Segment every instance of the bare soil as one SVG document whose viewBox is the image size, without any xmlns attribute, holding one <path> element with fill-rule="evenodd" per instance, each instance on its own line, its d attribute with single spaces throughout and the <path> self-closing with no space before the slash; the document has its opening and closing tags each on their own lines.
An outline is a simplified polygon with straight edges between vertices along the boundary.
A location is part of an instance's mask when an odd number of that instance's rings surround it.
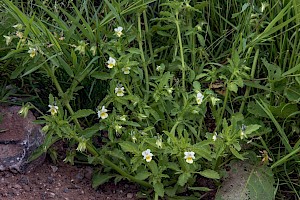
<svg viewBox="0 0 300 200">
<path fill-rule="evenodd" d="M 15 174 L 9 171 L 0 172 L 0 199 L 3 200 L 9 199 L 18 200 L 41 200 L 46 199 L 69 200 L 74 200 L 78 199 L 83 200 L 94 200 L 103 199 L 118 200 L 137 199 L 136 194 L 139 190 L 137 186 L 132 183 L 126 182 L 121 182 L 116 185 L 112 182 L 103 185 L 96 190 L 92 188 L 91 184 L 92 168 L 89 166 L 74 166 L 60 162 L 58 164 L 54 165 L 48 157 L 45 162 L 40 166 L 39 166 L 32 171 L 25 174 L 21 174 L 19 173 Z"/>
</svg>

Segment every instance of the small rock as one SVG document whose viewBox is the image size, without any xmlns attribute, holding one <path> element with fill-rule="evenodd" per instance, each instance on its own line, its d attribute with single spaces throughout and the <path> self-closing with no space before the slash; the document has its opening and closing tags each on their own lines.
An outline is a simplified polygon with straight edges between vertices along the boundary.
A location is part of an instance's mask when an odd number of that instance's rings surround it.
<svg viewBox="0 0 300 200">
<path fill-rule="evenodd" d="M 16 184 L 12 187 L 16 189 L 21 189 L 23 187 L 21 185 L 17 184 Z"/>
<path fill-rule="evenodd" d="M 47 181 L 49 184 L 53 184 L 54 180 L 53 177 L 49 176 L 47 177 Z"/>
<path fill-rule="evenodd" d="M 93 169 L 91 167 L 87 167 L 85 170 L 85 174 L 84 175 L 86 179 L 91 180 L 92 178 L 93 173 Z"/>
<path fill-rule="evenodd" d="M 133 198 L 134 194 L 133 196 L 133 193 L 127 193 L 127 198 Z"/>
<path fill-rule="evenodd" d="M 55 198 L 56 195 L 54 194 L 56 193 L 50 192 L 48 194 L 49 198 Z"/>
<path fill-rule="evenodd" d="M 54 173 L 57 172 L 58 168 L 59 167 L 55 166 L 50 165 L 51 168 Z"/>
<path fill-rule="evenodd" d="M 26 185 L 23 185 L 23 189 L 27 192 L 29 192 L 31 190 L 30 186 Z"/>
</svg>

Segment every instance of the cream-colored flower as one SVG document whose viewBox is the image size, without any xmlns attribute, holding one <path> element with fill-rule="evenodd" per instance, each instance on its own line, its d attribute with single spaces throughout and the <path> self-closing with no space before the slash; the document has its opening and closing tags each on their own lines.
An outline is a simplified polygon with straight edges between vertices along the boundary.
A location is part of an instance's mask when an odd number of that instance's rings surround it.
<svg viewBox="0 0 300 200">
<path fill-rule="evenodd" d="M 96 54 L 97 47 L 95 45 L 91 47 L 90 50 L 91 51 L 93 56 L 97 55 Z"/>
<path fill-rule="evenodd" d="M 29 53 L 31 58 L 34 58 L 37 54 L 37 49 L 35 48 L 29 47 L 28 53 Z"/>
<path fill-rule="evenodd" d="M 118 27 L 114 29 L 115 33 L 118 37 L 121 37 L 123 35 L 122 30 L 123 32 L 123 27 L 119 27 L 121 26 Z"/>
<path fill-rule="evenodd" d="M 9 45 L 13 39 L 13 37 L 11 36 L 5 36 L 4 34 L 3 38 L 4 37 L 6 41 L 6 45 Z"/>
<path fill-rule="evenodd" d="M 215 132 L 212 138 L 214 142 L 215 141 L 217 140 L 217 133 Z"/>
<path fill-rule="evenodd" d="M 156 72 L 157 70 L 158 72 L 162 70 L 162 68 L 159 64 L 156 68 Z"/>
<path fill-rule="evenodd" d="M 199 104 L 199 106 L 202 102 L 204 97 L 202 93 L 200 92 L 198 92 L 196 98 L 197 104 Z"/>
<path fill-rule="evenodd" d="M 124 87 L 121 86 L 123 85 L 118 85 L 115 89 L 115 94 L 116 92 L 117 96 L 124 96 Z"/>
<path fill-rule="evenodd" d="M 185 154 L 184 159 L 185 159 L 187 163 L 192 164 L 194 159 L 195 159 L 195 155 L 194 157 L 195 153 L 193 152 L 184 152 L 184 156 Z"/>
<path fill-rule="evenodd" d="M 261 4 L 260 11 L 263 12 L 264 12 L 265 8 L 269 6 L 270 5 L 266 2 L 262 2 Z"/>
<path fill-rule="evenodd" d="M 17 31 L 16 32 L 16 36 L 21 39 L 23 38 L 23 32 Z"/>
<path fill-rule="evenodd" d="M 162 148 L 162 144 L 163 145 L 161 136 L 158 136 L 157 141 L 156 139 L 156 144 L 158 148 Z"/>
<path fill-rule="evenodd" d="M 104 107 L 106 106 L 102 106 L 102 109 L 97 111 L 98 117 L 99 118 L 104 119 L 108 117 L 108 113 L 107 115 L 108 110 Z"/>
<path fill-rule="evenodd" d="M 86 41 L 81 40 L 83 41 L 79 41 L 79 44 L 80 45 L 76 46 L 75 51 L 79 51 L 80 54 L 85 55 L 85 49 L 87 45 L 88 44 L 84 42 Z"/>
<path fill-rule="evenodd" d="M 116 65 L 116 60 L 114 58 L 110 57 L 109 56 L 109 60 L 107 62 L 107 67 L 111 69 L 112 68 Z"/>
<path fill-rule="evenodd" d="M 126 115 L 122 115 L 120 118 L 121 121 L 126 121 L 126 117 L 128 117 Z"/>
<path fill-rule="evenodd" d="M 150 150 L 151 149 L 148 149 L 142 152 L 143 158 L 147 161 L 145 162 L 150 162 L 152 159 L 153 155 Z"/>
<path fill-rule="evenodd" d="M 124 74 L 130 74 L 130 69 L 132 68 L 128 67 L 123 67 L 122 70 Z"/>
<path fill-rule="evenodd" d="M 76 150 L 82 152 L 86 150 L 86 148 L 87 140 L 84 138 L 80 137 L 79 140 L 78 146 Z"/>
<path fill-rule="evenodd" d="M 58 111 L 58 106 L 52 105 L 48 105 L 49 108 L 51 108 L 47 111 L 51 113 L 51 115 L 55 115 Z"/>
</svg>

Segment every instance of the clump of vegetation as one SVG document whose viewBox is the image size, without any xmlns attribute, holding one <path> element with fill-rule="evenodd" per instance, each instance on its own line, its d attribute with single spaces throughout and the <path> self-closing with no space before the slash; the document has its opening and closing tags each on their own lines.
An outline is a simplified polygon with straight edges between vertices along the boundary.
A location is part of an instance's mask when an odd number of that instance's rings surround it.
<svg viewBox="0 0 300 200">
<path fill-rule="evenodd" d="M 65 161 L 73 164 L 77 161 L 89 163 L 94 166 L 93 186 L 97 187 L 107 181 L 126 179 L 140 184 L 144 193 L 152 194 L 155 199 L 165 196 L 172 197 L 189 194 L 198 198 L 213 189 L 197 185 L 198 178 L 212 179 L 217 187 L 227 188 L 219 181 L 226 177 L 226 165 L 236 166 L 233 161 L 242 160 L 238 167 L 247 166 L 246 181 L 241 180 L 237 199 L 283 198 L 289 193 L 299 198 L 299 133 L 299 75 L 300 67 L 298 58 L 299 48 L 298 26 L 300 18 L 298 13 L 299 7 L 296 1 L 252 1 L 220 0 L 212 1 L 130 1 L 103 1 L 99 3 L 87 0 L 60 3 L 49 1 L 24 2 L 15 4 L 8 0 L 3 0 L 2 9 L 16 20 L 15 24 L 7 23 L 12 29 L 4 34 L 5 44 L 0 44 L 11 50 L 1 60 L 19 63 L 10 75 L 10 79 L 40 80 L 39 84 L 32 84 L 36 90 L 32 94 L 36 99 L 24 105 L 23 114 L 30 108 L 39 109 L 42 115 L 37 122 L 42 124 L 46 137 L 45 143 L 32 158 L 33 159 L 49 149 L 53 143 L 62 139 L 68 141 L 69 147 Z M 250 186 L 255 182 L 260 182 L 268 195 L 264 195 L 257 186 Z M 217 198 L 225 199 L 229 196 L 221 188 Z"/>
</svg>

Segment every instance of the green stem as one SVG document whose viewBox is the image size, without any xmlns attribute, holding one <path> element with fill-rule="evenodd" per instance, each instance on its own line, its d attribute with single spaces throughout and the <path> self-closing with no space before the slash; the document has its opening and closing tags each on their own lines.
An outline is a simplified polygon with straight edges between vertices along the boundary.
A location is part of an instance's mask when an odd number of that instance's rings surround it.
<svg viewBox="0 0 300 200">
<path fill-rule="evenodd" d="M 144 70 L 145 76 L 146 88 L 145 101 L 146 103 L 149 97 L 149 79 L 148 70 L 144 55 L 143 46 L 142 37 L 141 20 L 141 16 L 139 13 L 138 18 L 138 29 L 139 33 L 138 38 L 139 48 L 141 52 L 142 65 Z"/>
<path fill-rule="evenodd" d="M 127 173 L 120 168 L 112 162 L 106 158 L 105 159 L 102 155 L 103 165 L 105 165 L 110 167 L 116 171 L 123 176 L 134 182 L 135 182 L 143 186 L 150 188 L 152 188 L 152 185 L 145 181 L 144 181 L 137 179 L 131 175 Z M 87 149 L 93 156 L 100 157 L 100 155 L 97 151 L 95 147 L 90 143 L 87 143 Z M 77 137 L 74 138 L 79 142 L 79 138 Z"/>
<path fill-rule="evenodd" d="M 151 61 L 154 74 L 156 74 L 156 69 L 154 60 L 154 56 L 152 44 L 151 38 L 149 36 L 148 31 L 149 33 L 149 28 L 148 23 L 146 11 L 144 9 L 143 14 L 145 29 L 146 37 L 149 48 L 150 54 L 151 58 L 150 56 Z"/>
<path fill-rule="evenodd" d="M 254 78 L 255 73 L 257 64 L 257 62 L 259 54 L 259 49 L 257 49 L 254 57 L 254 61 L 253 61 L 250 77 L 252 81 Z M 246 101 L 249 96 L 251 87 L 249 85 L 246 89 L 246 90 L 243 101 L 240 108 L 239 112 L 241 113 L 243 112 Z"/>
<path fill-rule="evenodd" d="M 182 86 L 184 92 L 186 88 L 185 87 L 185 64 L 184 57 L 183 48 L 181 34 L 179 23 L 178 12 L 176 14 L 176 18 L 175 22 L 177 29 L 178 43 L 179 41 L 180 52 L 182 72 Z"/>
<path fill-rule="evenodd" d="M 45 66 L 45 68 L 48 73 L 48 74 L 51 78 L 51 79 L 53 82 L 57 90 L 60 95 L 63 95 L 64 93 L 57 79 L 54 74 L 54 69 L 53 71 L 47 66 Z M 65 102 L 64 103 L 70 114 L 73 115 L 74 113 L 74 112 L 69 102 L 69 100 L 66 100 L 64 99 Z M 81 130 L 82 129 L 79 122 L 76 118 L 73 118 L 74 122 L 79 130 Z"/>
</svg>

